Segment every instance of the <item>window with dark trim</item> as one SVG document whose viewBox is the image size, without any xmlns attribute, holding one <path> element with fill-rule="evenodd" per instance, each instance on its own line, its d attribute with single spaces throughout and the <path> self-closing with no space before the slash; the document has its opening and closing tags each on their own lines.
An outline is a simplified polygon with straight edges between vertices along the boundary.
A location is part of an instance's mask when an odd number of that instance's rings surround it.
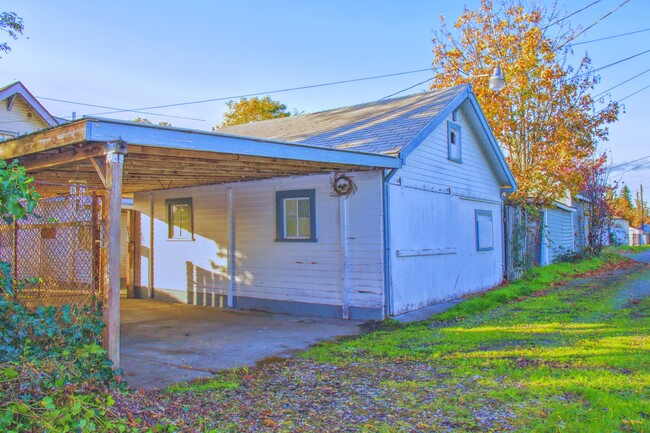
<svg viewBox="0 0 650 433">
<path fill-rule="evenodd" d="M 276 241 L 289 242 L 316 242 L 315 199 L 315 189 L 306 189 L 304 190 L 276 191 Z"/>
<path fill-rule="evenodd" d="M 486 251 L 494 249 L 493 222 L 493 216 L 492 211 L 486 210 L 477 210 L 475 211 L 476 227 L 476 242 L 478 251 Z"/>
<path fill-rule="evenodd" d="M 452 161 L 458 162 L 462 162 L 461 141 L 461 128 L 458 124 L 448 121 L 447 124 L 447 133 L 448 155 L 448 159 Z"/>
<path fill-rule="evenodd" d="M 193 215 L 192 198 L 180 198 L 178 199 L 169 199 L 165 201 L 167 209 L 168 225 L 168 238 L 178 240 L 193 240 Z"/>
</svg>

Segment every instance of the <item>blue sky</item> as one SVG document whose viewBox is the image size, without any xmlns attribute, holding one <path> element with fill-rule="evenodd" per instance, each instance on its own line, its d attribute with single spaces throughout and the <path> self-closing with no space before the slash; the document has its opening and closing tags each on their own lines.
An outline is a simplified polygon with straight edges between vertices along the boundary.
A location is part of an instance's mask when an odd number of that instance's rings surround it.
<svg viewBox="0 0 650 433">
<path fill-rule="evenodd" d="M 402 0 L 254 1 L 122 1 L 101 2 L 5 0 L 1 10 L 17 12 L 25 20 L 25 36 L 12 44 L 13 51 L 0 60 L 0 85 L 20 79 L 55 116 L 65 116 L 103 113 L 111 110 L 45 100 L 49 98 L 128 109 L 232 96 L 428 68 L 431 62 L 431 32 L 439 27 L 440 14 L 452 21 L 461 13 L 464 5 L 475 7 L 479 1 Z M 297 110 L 309 112 L 376 100 L 431 77 L 431 71 L 401 76 L 270 95 Z M 614 166 L 650 155 L 645 125 L 648 121 L 646 102 L 650 88 L 624 101 L 625 112 L 611 129 L 610 140 L 601 147 L 610 153 Z M 649 28 L 650 1 L 632 0 L 587 31 L 577 43 Z M 208 130 L 219 122 L 226 107 L 224 101 L 147 111 L 197 120 L 122 112 L 103 116 L 130 119 L 138 115 L 157 121 L 168 121 L 177 126 Z M 597 68 L 650 49 L 650 31 L 576 46 L 576 57 L 588 52 Z M 650 68 L 650 53 L 600 71 L 602 81 L 599 90 L 605 90 Z M 625 181 L 634 192 L 643 181 L 650 197 L 650 158 L 620 167 L 611 178 Z M 626 0 L 602 0 L 570 18 L 572 24 L 588 27 Z M 649 72 L 611 91 L 612 99 L 620 99 L 650 84 Z M 566 12 L 575 12 L 596 0 L 566 1 Z M 413 93 L 427 88 L 424 84 L 407 92 Z"/>
</svg>

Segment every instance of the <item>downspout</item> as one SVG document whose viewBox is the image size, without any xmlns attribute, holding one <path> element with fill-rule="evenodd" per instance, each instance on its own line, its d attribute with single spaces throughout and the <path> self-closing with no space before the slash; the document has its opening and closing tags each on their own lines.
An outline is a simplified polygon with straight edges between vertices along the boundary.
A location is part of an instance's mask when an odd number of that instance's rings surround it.
<svg viewBox="0 0 650 433">
<path fill-rule="evenodd" d="M 389 317 L 392 313 L 392 294 L 391 269 L 391 260 L 390 229 L 389 185 L 390 181 L 398 169 L 394 168 L 389 171 L 384 170 L 382 174 L 383 179 L 382 184 L 383 219 L 384 225 L 384 282 L 384 317 Z"/>
</svg>

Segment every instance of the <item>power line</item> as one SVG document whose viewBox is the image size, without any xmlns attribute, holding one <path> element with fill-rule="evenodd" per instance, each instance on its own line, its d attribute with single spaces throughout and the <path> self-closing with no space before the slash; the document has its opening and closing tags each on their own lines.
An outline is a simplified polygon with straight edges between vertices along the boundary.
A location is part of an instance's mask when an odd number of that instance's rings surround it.
<svg viewBox="0 0 650 433">
<path fill-rule="evenodd" d="M 649 88 L 650 88 L 650 85 L 649 85 L 632 93 L 617 101 L 619 103 L 626 99 L 627 99 Z"/>
<path fill-rule="evenodd" d="M 648 72 L 650 72 L 650 68 L 616 85 L 611 87 L 604 91 L 592 97 L 596 99 L 614 89 L 638 77 Z"/>
<path fill-rule="evenodd" d="M 613 170 L 621 167 L 627 165 L 646 159 L 650 158 L 650 155 L 630 161 L 618 164 L 610 167 L 610 170 Z"/>
<path fill-rule="evenodd" d="M 428 82 L 433 80 L 436 77 L 432 77 L 425 80 L 423 81 L 394 93 L 387 96 L 383 97 L 377 101 L 381 101 L 389 98 L 394 96 L 411 89 L 420 85 Z"/>
<path fill-rule="evenodd" d="M 560 48 L 561 48 L 565 45 L 578 37 L 604 20 L 630 1 L 631 0 L 625 0 L 625 1 L 609 12 L 584 29 L 579 32 L 568 41 L 566 43 L 559 47 Z"/>
<path fill-rule="evenodd" d="M 541 29 L 543 31 L 550 27 L 563 21 L 578 13 L 583 11 L 592 6 L 600 2 L 602 0 L 596 0 L 590 4 L 566 16 L 562 18 L 557 20 L 554 22 L 549 24 Z"/>
<path fill-rule="evenodd" d="M 574 39 L 583 34 L 587 31 L 592 28 L 603 20 L 611 15 L 622 7 L 626 4 L 631 0 L 625 0 L 625 1 L 609 12 L 603 16 L 601 17 L 592 24 L 578 33 L 579 34 L 575 35 L 572 39 Z"/>
<path fill-rule="evenodd" d="M 96 113 L 93 115 L 99 115 L 112 114 L 126 111 L 147 110 L 197 104 L 235 99 L 263 95 L 299 90 L 329 86 L 348 83 L 371 80 L 404 75 L 418 73 L 433 70 L 430 68 L 421 69 L 381 75 L 375 76 L 351 79 L 296 87 L 259 92 L 246 94 L 192 101 L 170 104 L 137 108 L 135 109 L 116 109 L 115 111 Z"/>
<path fill-rule="evenodd" d="M 116 110 L 121 110 L 121 109 L 114 107 L 85 103 L 72 101 L 53 98 L 43 97 L 39 96 L 38 99 L 58 102 L 90 107 L 101 108 Z M 206 121 L 205 119 L 201 119 L 170 115 L 140 111 L 130 110 L 122 110 L 125 111 L 130 111 L 136 113 L 150 115 L 162 116 L 172 118 L 182 119 L 187 120 Z M 71 117 L 67 116 L 63 118 Z"/>
<path fill-rule="evenodd" d="M 632 59 L 648 53 L 650 49 L 645 51 L 644 51 L 628 57 L 603 66 L 573 77 L 570 78 L 572 79 L 576 79 L 584 76 L 589 75 L 594 73 L 616 65 Z"/>
<path fill-rule="evenodd" d="M 630 35 L 648 31 L 650 31 L 650 27 L 648 28 L 647 28 L 636 31 L 610 36 L 592 40 L 575 43 L 574 43 L 570 45 L 575 46 L 585 44 L 602 41 Z"/>
</svg>

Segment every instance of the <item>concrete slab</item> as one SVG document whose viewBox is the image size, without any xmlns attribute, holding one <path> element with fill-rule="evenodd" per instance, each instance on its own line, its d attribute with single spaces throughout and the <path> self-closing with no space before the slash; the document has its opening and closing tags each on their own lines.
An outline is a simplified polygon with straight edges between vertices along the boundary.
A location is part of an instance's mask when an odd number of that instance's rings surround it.
<svg viewBox="0 0 650 433">
<path fill-rule="evenodd" d="M 209 377 L 217 371 L 229 368 L 254 365 L 259 360 L 273 356 L 286 356 L 298 350 L 302 350 L 317 342 L 358 333 L 361 322 L 338 319 L 285 315 L 203 307 L 149 300 L 122 298 L 121 303 L 121 356 L 124 375 L 129 385 L 142 389 L 160 388 L 175 383 L 202 377 Z"/>
<path fill-rule="evenodd" d="M 466 300 L 463 298 L 458 299 L 449 301 L 413 311 L 394 317 L 394 319 L 401 323 L 409 323 L 427 320 L 436 314 L 439 314 Z"/>
</svg>

